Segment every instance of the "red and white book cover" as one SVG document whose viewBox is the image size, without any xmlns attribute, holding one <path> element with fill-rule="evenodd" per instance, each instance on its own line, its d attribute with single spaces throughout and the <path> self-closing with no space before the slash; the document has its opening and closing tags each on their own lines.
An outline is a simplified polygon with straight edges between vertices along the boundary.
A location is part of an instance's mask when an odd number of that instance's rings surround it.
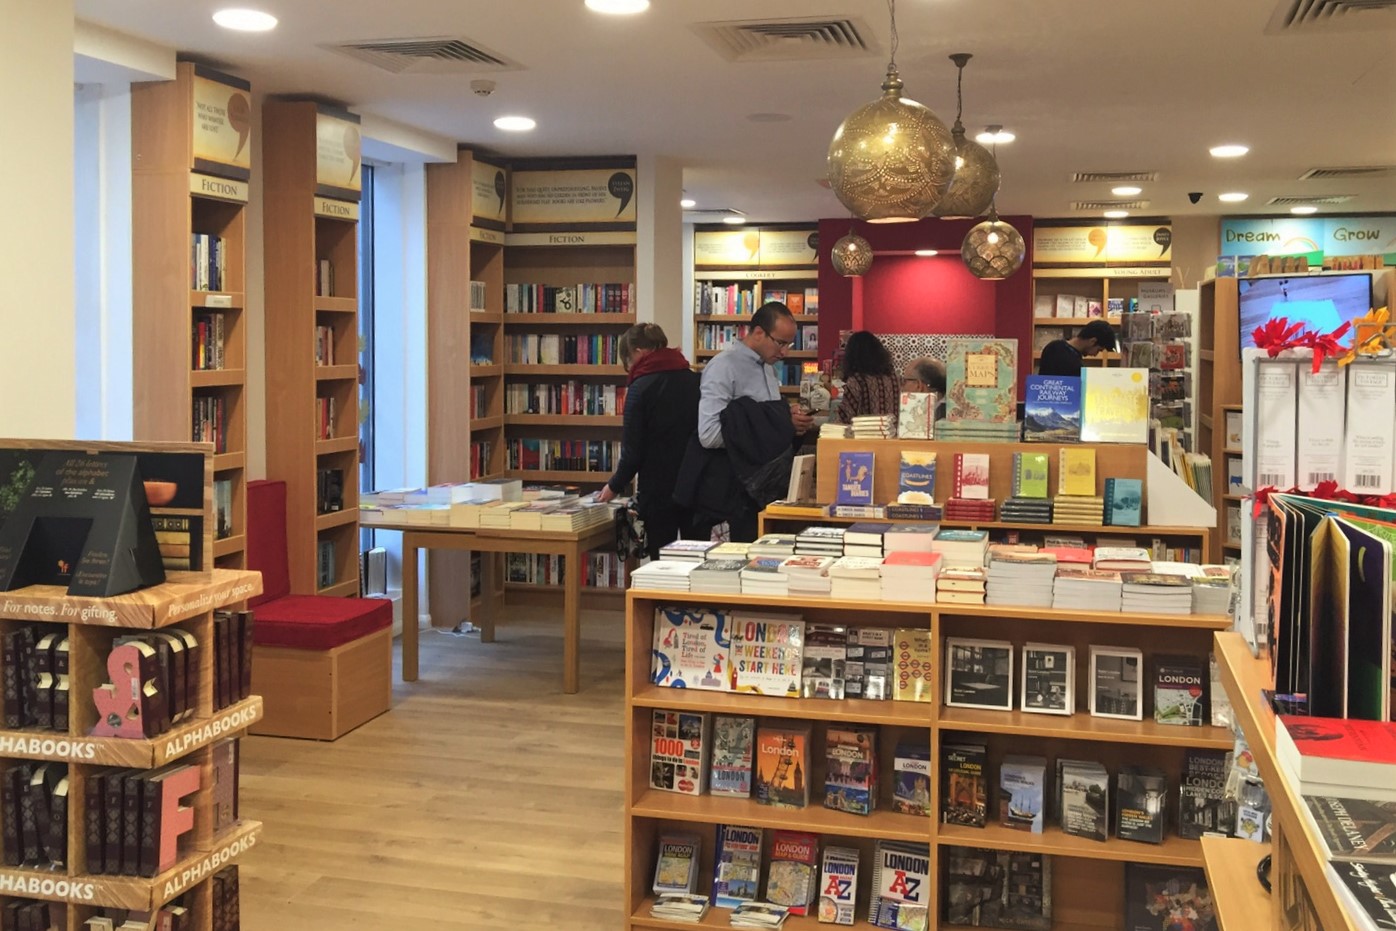
<svg viewBox="0 0 1396 931">
<path fill-rule="evenodd" d="M 1376 721 L 1282 715 L 1277 718 L 1276 737 L 1277 759 L 1289 774 L 1304 787 L 1320 784 L 1389 790 L 1396 786 L 1396 723 Z"/>
</svg>

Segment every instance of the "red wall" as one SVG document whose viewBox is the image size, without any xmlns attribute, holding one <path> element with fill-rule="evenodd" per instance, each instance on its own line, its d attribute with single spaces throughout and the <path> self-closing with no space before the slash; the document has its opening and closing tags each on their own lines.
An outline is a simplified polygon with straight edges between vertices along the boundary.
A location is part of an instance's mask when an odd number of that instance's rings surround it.
<svg viewBox="0 0 1396 931">
<path fill-rule="evenodd" d="M 992 282 L 977 279 L 963 266 L 958 253 L 965 234 L 977 221 L 922 220 L 916 223 L 882 224 L 855 223 L 855 230 L 872 244 L 875 256 L 870 272 L 862 278 L 846 278 L 834 272 L 828 256 L 833 243 L 849 231 L 850 221 L 842 218 L 819 221 L 820 357 L 827 358 L 837 346 L 839 330 L 864 329 L 884 333 L 978 333 L 1019 340 L 1019 382 L 1030 372 L 1032 338 L 1031 217 L 1003 217 L 1023 235 L 1029 250 L 1021 269 L 1007 280 Z M 920 258 L 909 253 L 917 249 L 937 249 L 941 255 Z"/>
</svg>

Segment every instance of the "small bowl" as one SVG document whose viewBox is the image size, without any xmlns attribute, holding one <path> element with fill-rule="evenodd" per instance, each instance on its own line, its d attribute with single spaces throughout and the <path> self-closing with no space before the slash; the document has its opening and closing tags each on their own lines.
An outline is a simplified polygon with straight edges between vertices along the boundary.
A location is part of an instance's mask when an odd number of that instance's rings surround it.
<svg viewBox="0 0 1396 931">
<path fill-rule="evenodd" d="M 157 507 L 168 505 L 174 498 L 178 488 L 177 483 L 166 481 L 144 481 L 143 484 L 149 505 Z"/>
</svg>

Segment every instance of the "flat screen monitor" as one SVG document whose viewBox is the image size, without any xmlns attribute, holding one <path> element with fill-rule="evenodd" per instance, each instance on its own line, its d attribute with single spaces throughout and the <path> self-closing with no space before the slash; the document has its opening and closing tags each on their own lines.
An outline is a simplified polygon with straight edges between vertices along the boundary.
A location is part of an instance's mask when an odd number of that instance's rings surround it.
<svg viewBox="0 0 1396 931">
<path fill-rule="evenodd" d="M 1372 308 L 1372 275 L 1360 273 L 1243 279 L 1238 283 L 1239 297 L 1240 345 L 1242 349 L 1254 346 L 1254 330 L 1270 319 L 1283 316 L 1291 322 L 1303 321 L 1305 328 L 1321 333 L 1329 333 L 1343 324 L 1361 317 Z"/>
</svg>

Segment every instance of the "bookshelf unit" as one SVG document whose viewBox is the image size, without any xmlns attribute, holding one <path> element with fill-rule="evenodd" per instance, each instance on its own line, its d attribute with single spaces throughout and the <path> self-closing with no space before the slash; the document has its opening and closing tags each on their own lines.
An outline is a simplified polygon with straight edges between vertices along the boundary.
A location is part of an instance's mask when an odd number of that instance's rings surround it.
<svg viewBox="0 0 1396 931">
<path fill-rule="evenodd" d="M 820 835 L 820 843 L 855 847 L 861 851 L 857 924 L 866 922 L 874 839 L 904 839 L 931 846 L 931 927 L 945 927 L 941 850 L 954 845 L 1042 853 L 1070 859 L 1053 867 L 1053 925 L 1064 929 L 1116 929 L 1122 921 L 1125 862 L 1202 866 L 1201 843 L 1177 837 L 1171 825 L 1163 844 L 1135 843 L 1112 837 L 1104 843 L 1066 835 L 1054 824 L 1038 835 L 1002 828 L 992 814 L 985 829 L 939 824 L 939 747 L 977 734 L 989 749 L 988 785 L 997 786 L 998 765 L 1006 751 L 1046 755 L 1050 775 L 1055 757 L 1099 760 L 1114 774 L 1124 762 L 1148 762 L 1168 772 L 1174 799 L 1186 747 L 1230 749 L 1232 736 L 1224 728 L 1159 726 L 1152 722 L 1095 718 L 1082 711 L 1069 717 L 942 707 L 941 661 L 946 635 L 1009 640 L 1020 650 L 1027 640 L 1076 645 L 1078 704 L 1086 696 L 1089 663 L 1081 663 L 1087 643 L 1137 646 L 1148 655 L 1183 650 L 1205 655 L 1214 632 L 1229 626 L 1225 616 L 1189 617 L 970 606 L 631 590 L 627 596 L 625 826 L 625 927 L 633 929 L 671 929 L 678 925 L 649 917 L 657 836 L 668 829 L 697 833 L 702 841 L 698 892 L 711 890 L 715 824 L 727 823 L 809 831 Z M 934 644 L 933 702 L 801 699 L 659 687 L 650 682 L 654 609 L 673 604 L 799 613 L 806 622 L 929 629 Z M 748 799 L 670 794 L 650 787 L 650 715 L 656 708 L 813 721 L 810 806 L 800 809 L 773 808 Z M 873 815 L 859 816 L 822 808 L 820 798 L 824 775 L 823 738 L 829 722 L 877 725 L 881 799 Z M 900 814 L 890 809 L 890 765 L 898 738 L 927 739 L 932 749 L 931 818 Z M 822 927 L 814 915 L 788 918 L 785 927 L 801 930 Z M 728 912 L 714 907 L 698 926 L 726 927 Z M 996 792 L 990 791 L 990 812 L 995 811 Z"/>
<path fill-rule="evenodd" d="M 357 262 L 360 169 L 358 116 L 310 100 L 271 99 L 264 105 L 265 232 L 267 396 L 275 412 L 267 424 L 267 476 L 287 482 L 287 540 L 291 588 L 295 593 L 346 596 L 358 595 L 359 392 Z M 339 511 L 320 511 L 318 489 L 321 470 L 339 470 L 343 504 Z M 333 364 L 317 364 L 317 343 L 333 346 Z"/>
<path fill-rule="evenodd" d="M 216 568 L 210 572 L 172 572 L 164 584 L 109 598 L 72 597 L 56 586 L 30 586 L 5 593 L 5 610 L 0 625 L 7 628 L 21 622 L 40 624 L 68 637 L 70 657 L 70 721 L 66 735 L 42 729 L 0 730 L 0 741 L 6 749 L 0 767 L 6 771 L 23 762 L 67 763 L 67 865 L 53 868 L 0 866 L 5 903 L 21 898 L 64 903 L 59 929 L 77 931 L 103 907 L 149 911 L 193 890 L 193 930 L 213 931 L 212 883 L 204 881 L 254 845 L 263 825 L 243 818 L 214 834 L 213 744 L 240 735 L 262 716 L 262 699 L 256 695 L 217 710 L 214 706 L 213 610 L 234 606 L 261 592 L 260 573 Z M 182 760 L 200 770 L 200 786 L 187 802 L 193 810 L 193 827 L 175 865 L 154 877 L 87 873 L 86 797 L 92 778 L 104 767 L 151 769 Z M 202 647 L 194 717 L 150 739 L 88 736 L 100 717 L 92 699 L 93 689 L 108 682 L 106 659 L 116 637 L 142 630 L 181 628 L 197 637 Z M 73 624 L 35 619 L 59 616 L 73 617 Z"/>
<path fill-rule="evenodd" d="M 214 480 L 227 485 L 226 532 L 217 533 L 211 549 L 218 567 L 238 568 L 245 564 L 245 492 L 247 477 L 246 209 L 250 176 L 251 91 L 246 81 L 188 62 L 180 62 L 173 81 L 134 84 L 132 92 L 133 433 L 138 440 L 214 443 Z"/>
<path fill-rule="evenodd" d="M 1239 411 L 1242 399 L 1239 329 L 1238 282 L 1236 278 L 1215 278 L 1200 284 L 1197 327 L 1198 357 L 1194 384 L 1197 409 L 1197 430 L 1196 451 L 1208 454 L 1213 462 L 1213 505 L 1217 510 L 1218 522 L 1210 561 L 1220 563 L 1227 556 L 1240 557 L 1240 545 L 1229 545 L 1226 512 L 1230 490 L 1223 471 L 1218 477 L 1217 465 L 1227 461 L 1226 412 L 1230 409 Z"/>
</svg>

